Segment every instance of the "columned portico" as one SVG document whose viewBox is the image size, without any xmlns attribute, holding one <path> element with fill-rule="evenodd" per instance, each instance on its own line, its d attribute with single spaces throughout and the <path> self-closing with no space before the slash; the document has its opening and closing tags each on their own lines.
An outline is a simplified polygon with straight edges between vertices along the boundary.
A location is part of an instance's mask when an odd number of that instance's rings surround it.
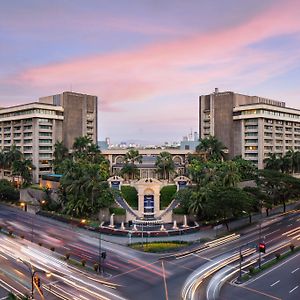
<svg viewBox="0 0 300 300">
<path fill-rule="evenodd" d="M 142 179 L 138 181 L 134 184 L 138 192 L 138 213 L 139 217 L 147 219 L 156 218 L 160 213 L 160 191 L 162 184 L 159 180 L 152 178 L 145 178 L 147 179 Z"/>
</svg>

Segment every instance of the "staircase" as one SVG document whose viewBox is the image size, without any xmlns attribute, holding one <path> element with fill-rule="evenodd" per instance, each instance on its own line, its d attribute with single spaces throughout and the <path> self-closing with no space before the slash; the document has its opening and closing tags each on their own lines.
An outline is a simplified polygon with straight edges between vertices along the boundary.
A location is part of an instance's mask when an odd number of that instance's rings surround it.
<svg viewBox="0 0 300 300">
<path fill-rule="evenodd" d="M 119 206 L 126 210 L 128 212 L 133 216 L 136 218 L 138 218 L 138 216 L 134 211 L 128 204 L 125 199 L 120 196 L 116 196 L 115 199 L 115 200 Z"/>
<path fill-rule="evenodd" d="M 173 209 L 177 207 L 180 202 L 180 200 L 178 199 L 174 199 L 174 201 L 173 199 L 169 205 L 158 218 L 159 219 L 163 218 L 166 215 L 171 212 L 172 212 Z"/>
</svg>

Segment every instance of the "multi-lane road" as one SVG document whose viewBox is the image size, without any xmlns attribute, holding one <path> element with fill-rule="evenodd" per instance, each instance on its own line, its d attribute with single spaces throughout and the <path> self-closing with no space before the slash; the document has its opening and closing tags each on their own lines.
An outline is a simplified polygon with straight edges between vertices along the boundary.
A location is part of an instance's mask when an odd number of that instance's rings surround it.
<svg viewBox="0 0 300 300">
<path fill-rule="evenodd" d="M 52 266 L 51 270 L 54 274 L 58 273 L 61 277 L 54 275 L 54 279 L 44 279 L 45 291 L 49 293 L 47 286 L 60 291 L 56 296 L 52 294 L 52 300 L 61 296 L 72 299 L 115 299 L 121 298 L 134 300 L 161 299 L 180 299 L 185 282 L 188 277 L 209 262 L 215 261 L 223 255 L 232 255 L 237 254 L 241 245 L 249 244 L 249 248 L 253 248 L 257 245 L 258 237 L 258 227 L 249 229 L 243 233 L 240 238 L 216 247 L 210 247 L 175 258 L 161 259 L 159 255 L 142 253 L 123 246 L 101 240 L 101 247 L 107 251 L 107 257 L 104 264 L 104 280 L 115 286 L 109 287 L 95 280 L 103 278 L 95 274 L 90 274 L 94 284 L 89 285 L 88 281 L 79 281 L 86 276 L 73 269 L 71 271 L 60 258 L 67 252 L 71 252 L 71 257 L 88 260 L 90 265 L 98 261 L 99 239 L 94 233 L 76 229 L 62 223 L 38 216 L 32 216 L 22 211 L 4 206 L 0 206 L 0 225 L 14 231 L 18 236 L 23 235 L 30 241 L 33 236 L 34 244 L 17 238 L 12 241 L 18 244 L 22 244 L 23 249 L 29 249 L 24 256 L 28 257 L 29 253 L 34 251 L 36 257 L 31 257 L 29 261 L 38 263 L 43 259 L 47 260 L 45 267 L 51 261 L 51 257 L 55 258 L 60 267 Z M 300 226 L 299 211 L 269 219 L 262 223 L 262 235 L 265 240 L 268 249 L 279 247 L 283 243 L 288 243 L 292 241 L 297 244 L 297 239 L 293 239 L 296 235 L 283 235 L 288 231 L 295 230 Z M 0 234 L 0 252 L 4 257 L 0 256 L 1 266 L 4 260 L 11 266 L 9 274 L 1 273 L 1 280 L 11 284 L 16 278 L 16 271 L 21 272 L 19 279 L 24 275 L 23 290 L 20 286 L 20 291 L 28 290 L 28 286 L 29 278 L 25 267 L 13 261 L 4 245 L 8 246 L 12 239 Z M 226 285 L 221 291 L 220 298 L 225 299 L 245 299 L 241 295 L 248 295 L 250 289 L 256 289 L 255 284 L 259 284 L 264 277 L 240 288 L 233 285 Z M 285 292 L 282 290 L 281 279 L 274 278 L 274 282 L 268 283 L 270 288 L 274 288 L 274 295 L 276 295 L 276 285 L 283 293 L 300 298 L 299 294 L 300 288 L 294 289 L 288 285 Z M 207 285 L 210 277 L 208 275 L 197 287 L 194 297 L 200 299 L 205 299 Z M 255 299 L 265 299 L 263 293 L 269 294 L 261 289 L 261 294 L 256 293 Z M 296 266 L 292 271 L 283 269 L 299 279 L 298 270 L 292 273 Z M 55 247 L 55 254 L 44 248 Z M 37 242 L 42 242 L 44 247 L 36 246 Z M 291 285 L 297 286 L 297 278 L 294 283 L 290 280 Z M 278 298 L 286 299 L 282 294 L 278 294 Z M 68 269 L 68 275 L 63 271 L 64 267 Z M 271 287 L 277 280 L 281 281 Z M 295 264 L 299 264 L 299 260 L 295 260 Z M 283 265 L 288 267 L 289 263 Z M 32 234 L 32 224 L 34 229 Z"/>
</svg>

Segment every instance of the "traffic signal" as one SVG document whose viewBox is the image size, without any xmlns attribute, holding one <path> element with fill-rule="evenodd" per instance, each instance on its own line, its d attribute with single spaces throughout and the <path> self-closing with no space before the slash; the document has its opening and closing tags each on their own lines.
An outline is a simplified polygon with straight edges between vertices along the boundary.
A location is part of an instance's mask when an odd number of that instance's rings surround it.
<svg viewBox="0 0 300 300">
<path fill-rule="evenodd" d="M 265 253 L 266 249 L 266 247 L 265 243 L 259 243 L 259 252 Z"/>
<path fill-rule="evenodd" d="M 106 251 L 103 251 L 101 254 L 102 259 L 105 259 L 106 257 Z"/>
<path fill-rule="evenodd" d="M 39 289 L 40 287 L 40 279 L 36 274 L 34 277 L 34 282 Z"/>
</svg>

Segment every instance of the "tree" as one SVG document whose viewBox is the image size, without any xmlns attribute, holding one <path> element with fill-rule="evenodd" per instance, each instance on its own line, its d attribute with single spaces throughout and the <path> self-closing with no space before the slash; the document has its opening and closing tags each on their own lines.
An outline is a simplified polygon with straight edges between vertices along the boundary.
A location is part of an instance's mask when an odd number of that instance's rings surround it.
<svg viewBox="0 0 300 300">
<path fill-rule="evenodd" d="M 221 173 L 222 171 L 222 178 L 223 178 L 222 182 L 224 186 L 229 187 L 235 187 L 241 180 L 241 176 L 240 174 L 236 163 L 232 161 L 228 161 L 223 163 Z"/>
<path fill-rule="evenodd" d="M 257 175 L 257 168 L 251 161 L 243 159 L 241 156 L 236 156 L 233 160 L 235 163 L 239 172 L 241 179 L 241 181 L 254 180 L 256 179 Z"/>
<path fill-rule="evenodd" d="M 156 163 L 155 164 L 158 169 L 158 173 L 160 173 L 163 179 L 168 179 L 169 181 L 170 174 L 172 171 L 173 173 L 175 168 L 174 163 L 172 157 L 172 155 L 168 152 L 164 151 L 159 154 L 156 159 Z"/>
<path fill-rule="evenodd" d="M 140 174 L 139 173 L 136 165 L 137 161 L 138 163 L 142 163 L 142 155 L 140 155 L 138 150 L 132 149 L 130 149 L 125 155 L 124 159 L 124 163 L 125 163 L 121 170 L 121 174 L 126 175 L 128 175 L 128 178 L 131 179 L 135 179 L 136 175 Z"/>
<path fill-rule="evenodd" d="M 279 171 L 281 168 L 281 160 L 276 153 L 269 153 L 267 158 L 264 159 L 265 167 L 265 169 L 267 169 Z"/>
<path fill-rule="evenodd" d="M 134 164 L 129 163 L 125 163 L 122 168 L 121 171 L 121 175 L 128 178 L 129 179 L 134 179 L 137 175 L 138 177 L 139 172 L 137 166 Z"/>
<path fill-rule="evenodd" d="M 5 179 L 1 179 L 0 182 L 0 199 L 3 201 L 15 201 L 13 202 L 19 201 L 20 195 L 19 196 L 19 191 L 15 188 L 11 182 Z"/>
<path fill-rule="evenodd" d="M 54 157 L 53 162 L 54 172 L 57 173 L 63 173 L 61 166 L 64 160 L 66 160 L 69 156 L 69 151 L 67 147 L 66 148 L 62 141 L 57 141 L 54 146 L 54 154 L 53 152 Z"/>
<path fill-rule="evenodd" d="M 222 218 L 228 230 L 229 230 L 228 222 L 230 218 L 235 217 L 240 215 L 244 212 L 247 212 L 249 216 L 249 221 L 251 221 L 251 213 L 254 209 L 254 198 L 244 191 L 236 187 L 232 187 L 216 186 L 212 192 L 207 203 L 207 214 L 213 218 Z"/>
<path fill-rule="evenodd" d="M 260 170 L 259 175 L 258 181 L 258 185 L 269 195 L 274 198 L 274 203 L 282 203 L 284 213 L 286 210 L 286 201 L 290 198 L 295 197 L 299 197 L 300 193 L 300 180 L 293 177 L 287 174 L 283 174 L 280 172 L 273 170 Z"/>
<path fill-rule="evenodd" d="M 211 190 L 207 187 L 209 186 L 204 186 L 197 190 L 192 192 L 190 198 L 188 211 L 196 215 L 199 220 L 200 218 L 200 217 L 204 215 L 205 211 L 205 208 L 207 204 L 208 200 L 210 196 Z"/>
<path fill-rule="evenodd" d="M 226 147 L 215 137 L 214 136 L 210 136 L 201 140 L 199 145 L 196 147 L 196 151 L 199 152 L 203 151 L 207 153 L 207 156 L 208 160 L 216 160 L 216 161 L 225 159 L 224 158 L 225 153 L 224 151 Z"/>
<path fill-rule="evenodd" d="M 6 166 L 7 168 L 7 158 L 6 151 L 5 153 L 2 149 L 0 152 L 0 162 L 1 174 L 1 178 L 5 177 L 4 176 L 4 170 Z"/>
<path fill-rule="evenodd" d="M 34 168 L 36 167 L 32 164 L 31 160 L 16 160 L 15 162 L 14 160 L 11 167 L 12 171 L 12 175 L 16 176 L 20 176 L 22 179 L 22 185 L 29 185 L 32 181 L 32 170 L 36 169 Z"/>
<path fill-rule="evenodd" d="M 6 165 L 10 168 L 13 162 L 18 160 L 22 160 L 23 159 L 23 155 L 19 149 L 18 149 L 16 145 L 13 144 L 8 152 L 4 153 L 6 154 Z"/>
<path fill-rule="evenodd" d="M 142 155 L 140 155 L 138 150 L 134 149 L 130 149 L 125 155 L 124 161 L 127 163 L 134 164 L 137 162 L 140 163 L 142 163 Z"/>
</svg>

